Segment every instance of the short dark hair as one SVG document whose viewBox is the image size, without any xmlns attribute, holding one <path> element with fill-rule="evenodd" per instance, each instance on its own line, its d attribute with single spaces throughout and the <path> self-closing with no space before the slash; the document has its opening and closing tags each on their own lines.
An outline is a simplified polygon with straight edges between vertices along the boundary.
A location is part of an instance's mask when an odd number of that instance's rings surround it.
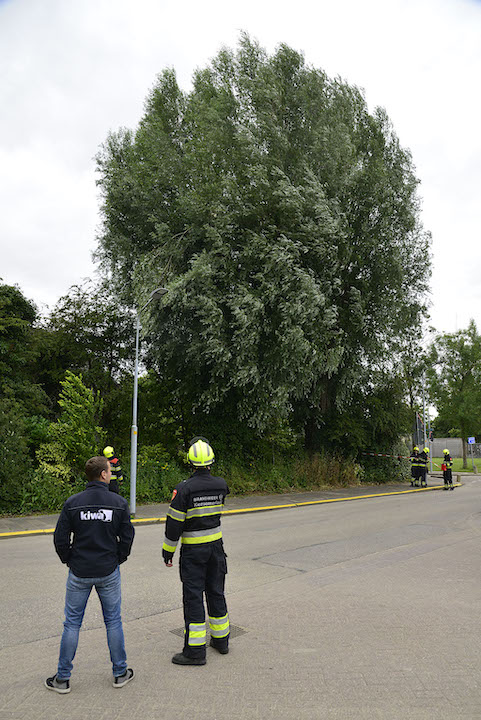
<svg viewBox="0 0 481 720">
<path fill-rule="evenodd" d="M 95 456 L 88 460 L 85 466 L 85 471 L 88 481 L 98 480 L 100 478 L 102 471 L 108 471 L 110 464 L 107 458 L 103 456 Z"/>
</svg>

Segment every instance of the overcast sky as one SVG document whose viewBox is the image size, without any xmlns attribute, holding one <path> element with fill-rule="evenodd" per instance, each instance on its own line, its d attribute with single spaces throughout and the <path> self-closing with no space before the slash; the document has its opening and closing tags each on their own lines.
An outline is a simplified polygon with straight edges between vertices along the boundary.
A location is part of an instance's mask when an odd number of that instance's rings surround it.
<svg viewBox="0 0 481 720">
<path fill-rule="evenodd" d="M 386 108 L 402 145 L 411 150 L 420 182 L 424 227 L 432 232 L 433 265 L 431 322 L 438 330 L 450 332 L 465 327 L 472 316 L 481 329 L 481 0 L 262 0 L 245 0 L 231 4 L 218 0 L 173 2 L 161 0 L 0 0 L 0 277 L 9 284 L 16 284 L 45 313 L 71 285 L 93 275 L 92 253 L 99 222 L 94 156 L 109 131 L 123 126 L 135 128 L 143 112 L 143 103 L 159 72 L 167 66 L 175 68 L 181 88 L 189 90 L 193 69 L 206 65 L 224 44 L 234 48 L 243 29 L 271 53 L 282 42 L 304 52 L 307 63 L 362 87 L 371 111 L 377 104 Z"/>
</svg>

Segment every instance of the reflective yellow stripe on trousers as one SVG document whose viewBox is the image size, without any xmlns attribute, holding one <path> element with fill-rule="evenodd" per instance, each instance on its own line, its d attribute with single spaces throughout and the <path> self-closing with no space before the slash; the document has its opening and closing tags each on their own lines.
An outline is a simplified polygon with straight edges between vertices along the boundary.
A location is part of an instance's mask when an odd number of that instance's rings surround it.
<svg viewBox="0 0 481 720">
<path fill-rule="evenodd" d="M 206 644 L 206 626 L 205 622 L 203 623 L 189 623 L 188 646 L 200 646 Z"/>
<path fill-rule="evenodd" d="M 220 617 L 213 617 L 209 616 L 209 625 L 212 638 L 223 638 L 228 635 L 230 630 L 229 626 L 229 622 L 228 613 L 224 616 Z"/>
</svg>

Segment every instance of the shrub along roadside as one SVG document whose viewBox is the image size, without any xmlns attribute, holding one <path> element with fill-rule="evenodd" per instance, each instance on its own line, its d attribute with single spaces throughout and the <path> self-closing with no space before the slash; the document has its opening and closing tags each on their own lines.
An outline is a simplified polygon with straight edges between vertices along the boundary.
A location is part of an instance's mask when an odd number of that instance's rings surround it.
<svg viewBox="0 0 481 720">
<path fill-rule="evenodd" d="M 288 457 L 278 457 L 274 463 L 265 460 L 244 463 L 234 458 L 228 463 L 221 460 L 214 465 L 213 472 L 226 478 L 232 495 L 264 494 L 316 490 L 332 487 L 346 487 L 359 485 L 363 483 L 385 483 L 407 479 L 400 471 L 400 466 L 397 461 L 380 465 L 368 462 L 362 465 L 355 462 L 326 454 L 315 454 L 311 456 L 299 452 Z M 170 501 L 173 488 L 190 474 L 190 469 L 186 462 L 171 459 L 161 445 L 141 447 L 138 458 L 137 481 L 137 504 L 166 503 Z M 77 476 L 69 480 L 65 472 L 56 476 L 39 468 L 26 479 L 22 488 L 21 496 L 15 506 L 0 509 L 2 513 L 17 514 L 52 513 L 60 511 L 63 502 L 71 495 L 85 489 L 85 478 Z M 129 459 L 126 455 L 122 460 L 124 471 L 122 495 L 128 499 L 130 495 L 129 470 Z"/>
</svg>

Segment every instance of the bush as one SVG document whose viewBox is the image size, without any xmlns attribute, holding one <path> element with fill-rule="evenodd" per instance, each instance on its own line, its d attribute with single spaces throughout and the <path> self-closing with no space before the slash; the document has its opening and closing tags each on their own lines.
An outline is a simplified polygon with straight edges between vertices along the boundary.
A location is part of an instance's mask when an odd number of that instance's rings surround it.
<svg viewBox="0 0 481 720">
<path fill-rule="evenodd" d="M 225 477 L 232 495 L 237 495 L 278 493 L 358 485 L 362 482 L 383 483 L 399 481 L 402 473 L 409 473 L 409 463 L 392 458 L 366 458 L 361 464 L 325 453 L 309 455 L 301 451 L 278 454 L 274 463 L 265 456 L 259 460 L 252 457 L 244 461 L 227 456 L 227 461 L 221 459 L 213 466 L 213 474 Z M 30 513 L 35 512 L 59 512 L 66 498 L 85 489 L 85 478 L 82 473 L 72 474 L 72 470 L 65 458 L 65 451 L 60 443 L 52 442 L 43 445 L 37 453 L 39 468 L 27 479 L 22 465 L 22 482 L 18 484 L 16 493 L 7 507 L 3 506 L 3 511 Z M 191 468 L 170 456 L 162 444 L 139 447 L 136 495 L 137 504 L 170 503 L 173 488 L 191 474 Z M 128 499 L 130 495 L 129 457 L 122 463 L 125 469 L 122 495 Z"/>
<path fill-rule="evenodd" d="M 369 457 L 361 460 L 361 465 L 363 473 L 363 481 L 378 484 L 382 484 L 399 482 L 407 479 L 410 475 L 410 466 L 409 461 L 405 460 L 400 461 L 395 458 L 385 457 Z"/>
<path fill-rule="evenodd" d="M 317 453 L 311 456 L 305 457 L 298 461 L 296 472 L 299 479 L 297 484 L 307 489 L 311 489 L 319 487 L 328 486 L 342 487 L 359 484 L 360 478 L 359 467 L 353 461 L 344 459 L 336 456 L 332 456 L 325 453 Z"/>
<path fill-rule="evenodd" d="M 177 462 L 170 457 L 162 444 L 148 446 L 144 445 L 139 450 L 137 460 L 136 502 L 140 504 L 163 502 L 169 502 L 174 488 L 179 482 L 187 477 L 189 471 L 180 467 Z M 130 488 L 129 473 L 124 473 L 125 483 L 125 495 L 130 494 Z M 131 466 L 128 457 L 126 467 Z"/>
<path fill-rule="evenodd" d="M 79 478 L 76 483 L 72 483 L 58 475 L 53 474 L 44 469 L 38 469 L 31 480 L 24 487 L 21 505 L 21 512 L 26 514 L 39 511 L 50 512 L 59 512 L 66 499 L 71 495 L 80 492 L 85 489 L 86 481 Z"/>
<path fill-rule="evenodd" d="M 35 456 L 35 450 L 43 443 L 48 442 L 48 435 L 50 423 L 48 419 L 42 416 L 36 415 L 25 418 L 25 426 L 30 454 L 33 459 Z"/>
<path fill-rule="evenodd" d="M 54 441 L 42 444 L 36 454 L 38 465 L 38 470 L 41 475 L 49 476 L 54 480 L 67 485 L 73 480 L 71 468 L 67 461 L 65 448 L 58 442 Z"/>
<path fill-rule="evenodd" d="M 220 461 L 213 473 L 225 476 L 228 483 L 231 493 L 237 495 L 244 495 L 250 493 L 274 493 L 316 489 L 332 486 L 345 486 L 359 484 L 362 474 L 361 467 L 353 462 L 325 454 L 316 454 L 312 456 L 302 453 L 289 457 L 278 458 L 274 464 L 265 460 L 260 462 L 253 461 L 242 464 L 235 460 L 229 465 Z"/>
<path fill-rule="evenodd" d="M 31 471 L 31 462 L 28 450 L 28 437 L 25 418 L 21 406 L 14 401 L 6 400 L 0 400 L 0 512 L 13 512 L 20 506 L 24 485 L 29 479 Z"/>
</svg>

